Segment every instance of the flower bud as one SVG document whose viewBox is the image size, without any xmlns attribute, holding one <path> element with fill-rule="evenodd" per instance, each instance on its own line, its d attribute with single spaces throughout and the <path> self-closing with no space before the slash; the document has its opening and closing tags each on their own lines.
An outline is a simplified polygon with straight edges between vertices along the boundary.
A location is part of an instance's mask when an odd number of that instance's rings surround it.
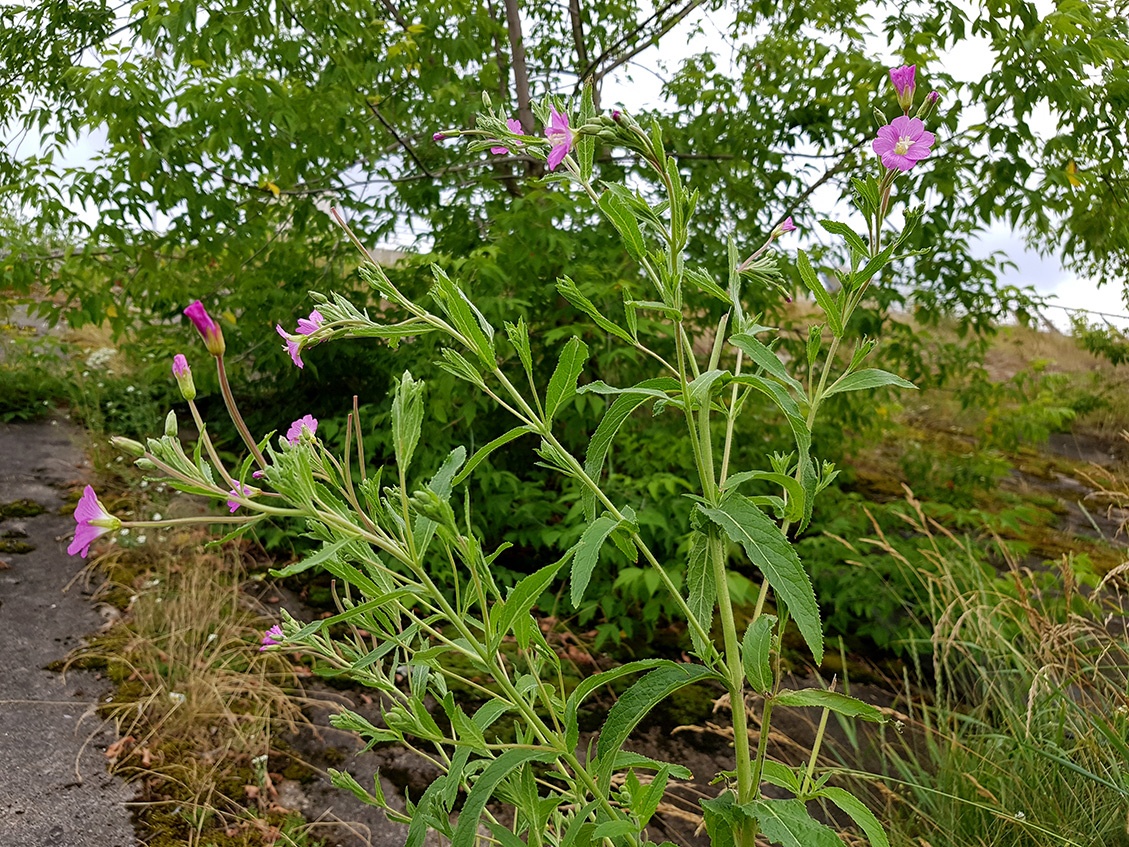
<svg viewBox="0 0 1129 847">
<path fill-rule="evenodd" d="M 912 106 L 915 92 L 915 65 L 905 65 L 890 70 L 890 79 L 895 88 L 897 100 L 904 113 L 908 114 Z"/>
<path fill-rule="evenodd" d="M 184 310 L 184 314 L 188 317 L 204 339 L 206 348 L 211 355 L 221 358 L 225 351 L 225 345 L 221 329 L 212 319 L 201 302 L 197 300 Z"/>
<path fill-rule="evenodd" d="M 776 239 L 788 232 L 794 231 L 796 228 L 790 215 L 786 219 L 775 227 L 770 234 L 770 239 Z"/>
<path fill-rule="evenodd" d="M 170 410 L 165 421 L 165 435 L 170 438 L 176 438 L 178 435 L 178 427 L 175 412 Z"/>
<path fill-rule="evenodd" d="M 191 370 L 184 355 L 178 353 L 174 358 L 172 370 L 173 374 L 177 381 L 182 395 L 185 399 L 190 401 L 195 399 L 196 395 L 196 391 L 193 380 Z"/>
<path fill-rule="evenodd" d="M 110 439 L 111 444 L 118 449 L 133 456 L 138 457 L 144 456 L 146 451 L 144 446 L 135 440 L 119 436 L 115 436 Z"/>
<path fill-rule="evenodd" d="M 915 117 L 922 120 L 926 119 L 933 110 L 940 97 L 939 92 L 933 91 L 927 95 L 916 113 Z"/>
</svg>

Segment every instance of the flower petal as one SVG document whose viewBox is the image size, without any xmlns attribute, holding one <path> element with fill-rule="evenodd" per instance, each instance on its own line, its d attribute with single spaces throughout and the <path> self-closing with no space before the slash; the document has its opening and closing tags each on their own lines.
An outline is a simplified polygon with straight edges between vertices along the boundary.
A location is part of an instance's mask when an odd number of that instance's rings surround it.
<svg viewBox="0 0 1129 847">
<path fill-rule="evenodd" d="M 909 147 L 905 155 L 906 158 L 915 163 L 928 157 L 931 152 L 927 146 L 915 143 Z"/>
<path fill-rule="evenodd" d="M 872 142 L 872 148 L 875 153 L 882 155 L 892 151 L 896 145 L 896 140 L 892 138 L 882 137 L 881 136 Z"/>
<path fill-rule="evenodd" d="M 550 171 L 553 171 L 564 159 L 568 152 L 568 144 L 561 144 L 552 148 L 547 158 L 547 164 Z"/>
<path fill-rule="evenodd" d="M 911 120 L 916 120 L 904 115 L 902 115 L 895 118 L 890 125 L 893 129 L 896 136 L 901 137 L 907 135 Z M 917 124 L 922 124 L 919 120 Z"/>
<path fill-rule="evenodd" d="M 107 517 L 109 516 L 101 505 L 92 486 L 88 485 L 84 488 L 82 496 L 74 511 L 74 518 L 80 525 L 90 520 Z"/>
<path fill-rule="evenodd" d="M 924 131 L 924 124 L 919 118 L 907 118 L 903 117 L 906 121 L 904 134 L 909 135 L 911 139 L 916 140 Z"/>
</svg>

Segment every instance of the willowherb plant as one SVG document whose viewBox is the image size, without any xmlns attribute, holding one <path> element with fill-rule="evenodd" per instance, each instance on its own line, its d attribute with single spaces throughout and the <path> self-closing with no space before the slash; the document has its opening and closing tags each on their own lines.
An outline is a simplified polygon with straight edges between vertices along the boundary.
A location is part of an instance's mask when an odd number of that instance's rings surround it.
<svg viewBox="0 0 1129 847">
<path fill-rule="evenodd" d="M 142 467 L 184 491 L 225 500 L 232 514 L 206 520 L 236 524 L 236 534 L 271 516 L 302 517 L 320 549 L 277 573 L 284 576 L 319 567 L 340 580 L 339 615 L 304 624 L 287 615 L 263 637 L 263 649 L 302 650 L 385 695 L 381 727 L 348 710 L 333 719 L 373 743 L 402 742 L 438 766 L 443 773 L 403 815 L 389 809 L 377 780 L 371 793 L 345 772 L 333 772 L 334 782 L 409 824 L 408 847 L 418 847 L 431 827 L 462 847 L 484 838 L 502 845 L 642 845 L 671 778 L 690 778 L 686 768 L 623 750 L 633 730 L 660 701 L 682 687 L 710 680 L 725 687 L 732 705 L 736 768 L 720 775 L 718 796 L 702 802 L 706 827 L 715 845 L 752 845 L 759 835 L 788 846 L 843 844 L 834 830 L 810 816 L 805 801 L 823 798 L 850 816 L 876 846 L 887 844 L 881 825 L 861 801 L 814 771 L 828 712 L 882 722 L 879 709 L 829 689 L 783 689 L 779 635 L 793 621 L 818 664 L 823 652 L 820 614 L 810 581 L 788 537 L 809 524 L 814 500 L 838 472 L 811 456 L 811 429 L 823 402 L 836 393 L 912 384 L 884 370 L 862 367 L 876 342 L 860 339 L 844 370 L 838 357 L 852 316 L 876 274 L 899 255 L 922 210 L 908 210 L 901 234 L 885 232 L 892 184 L 928 154 L 934 139 L 921 122 L 938 99 L 931 94 L 913 118 L 914 68 L 890 72 L 903 114 L 882 126 L 873 142 L 877 173 L 853 179 L 853 203 L 868 223 L 865 237 L 840 222 L 820 221 L 825 230 L 845 240 L 851 260 L 834 295 L 824 287 L 803 250 L 796 255 L 799 274 L 824 314 L 825 323 L 810 328 L 802 379 L 775 352 L 773 332 L 742 306 L 742 285 L 781 285 L 772 243 L 795 227 L 788 217 L 744 260 L 731 240 L 725 281 L 683 261 L 697 194 L 686 190 L 657 124 L 645 129 L 625 111 L 597 116 L 587 95 L 575 110 L 548 100 L 533 110 L 546 126 L 544 138 L 523 135 L 521 125 L 486 108 L 474 130 L 445 130 L 436 137 L 467 136 L 472 149 L 545 158 L 550 180 L 580 188 L 614 226 L 652 291 L 651 299 L 624 298 L 622 321 L 606 315 L 567 277 L 556 284 L 562 296 L 607 334 L 653 359 L 656 375 L 627 388 L 580 380 L 590 352 L 579 336 L 568 340 L 549 379 L 534 370 L 529 330 L 522 319 L 496 332 L 457 283 L 436 267 L 431 308 L 405 297 L 373 262 L 360 270 L 377 294 L 410 316 L 393 324 L 357 309 L 341 295 L 312 294 L 318 307 L 291 333 L 278 326 L 296 366 L 307 349 L 331 339 L 373 337 L 395 342 L 433 332 L 443 340 L 438 365 L 490 397 L 514 418 L 514 428 L 470 455 L 460 446 L 429 480 L 421 480 L 412 459 L 425 425 L 424 383 L 404 372 L 391 403 L 395 462 L 373 469 L 368 464 L 354 400 L 343 456 L 332 455 L 317 437 L 317 421 L 307 415 L 275 442 L 253 439 L 239 414 L 224 372 L 223 334 L 198 301 L 186 310 L 218 365 L 222 395 L 250 453 L 237 470 L 223 466 L 197 410 L 188 362 L 178 356 L 173 368 L 201 435 L 191 456 L 182 448 L 171 413 L 163 437 L 144 444 L 118 439 Z M 567 691 L 556 655 L 530 612 L 557 577 L 567 572 L 571 601 L 579 605 L 608 542 L 655 572 L 688 623 L 694 661 L 645 659 L 596 674 Z M 469 497 L 457 515 L 459 488 L 494 449 L 529 436 L 539 461 L 582 485 L 587 524 L 577 544 L 503 594 L 490 573 L 501 550 L 485 551 L 471 528 Z M 642 539 L 631 503 L 613 501 L 600 484 L 607 454 L 623 423 L 644 404 L 685 418 L 697 480 L 685 593 Z M 766 469 L 730 468 L 735 420 L 752 403 L 774 405 L 787 419 L 796 450 L 769 457 Z M 773 708 L 783 705 L 824 710 L 809 764 L 794 770 L 765 756 Z M 659 202 L 618 184 L 593 184 L 593 152 L 598 141 L 630 150 L 654 171 L 664 195 Z M 554 433 L 554 420 L 577 394 L 605 395 L 610 402 L 582 457 L 571 454 Z M 739 545 L 764 576 L 752 620 L 744 634 L 738 632 L 726 580 L 730 545 Z M 598 687 L 637 676 L 612 707 L 598 736 L 581 750 L 578 711 Z M 120 525 L 88 488 L 76 513 L 75 553 Z M 728 311 L 695 345 L 688 316 L 700 297 L 719 299 Z M 754 692 L 763 704 L 755 750 L 746 717 Z M 640 331 L 639 312 L 655 314 L 668 343 Z M 455 573 L 451 592 L 441 591 L 429 574 L 437 562 Z M 453 683 L 480 696 L 483 704 L 469 713 L 451 691 Z M 763 796 L 765 782 L 788 791 L 788 800 Z M 756 482 L 777 494 L 745 495 L 741 487 Z M 511 805 L 512 815 L 494 815 L 490 803 Z M 430 695 L 443 711 L 435 716 L 424 705 Z M 461 792 L 465 792 L 456 824 L 450 818 Z M 763 613 L 771 590 L 777 614 Z M 721 644 L 710 635 L 720 618 Z"/>
</svg>

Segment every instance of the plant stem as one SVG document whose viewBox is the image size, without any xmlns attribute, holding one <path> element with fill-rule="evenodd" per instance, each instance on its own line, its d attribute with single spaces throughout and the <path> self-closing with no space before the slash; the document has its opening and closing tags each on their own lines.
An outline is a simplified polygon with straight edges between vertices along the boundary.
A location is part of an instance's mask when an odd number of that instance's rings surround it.
<svg viewBox="0 0 1129 847">
<path fill-rule="evenodd" d="M 264 458 L 236 406 L 226 373 L 223 356 L 215 357 L 221 390 L 229 415 L 240 433 L 245 444 L 261 468 L 265 469 L 268 465 Z"/>
</svg>

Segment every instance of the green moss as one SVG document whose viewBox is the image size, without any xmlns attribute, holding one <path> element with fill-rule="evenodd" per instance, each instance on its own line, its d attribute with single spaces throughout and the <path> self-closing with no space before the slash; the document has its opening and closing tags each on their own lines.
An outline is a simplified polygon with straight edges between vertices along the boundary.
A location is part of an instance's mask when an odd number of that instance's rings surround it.
<svg viewBox="0 0 1129 847">
<path fill-rule="evenodd" d="M 35 550 L 35 546 L 20 540 L 9 538 L 0 538 L 0 553 L 17 554 L 24 554 L 29 553 Z"/>
<path fill-rule="evenodd" d="M 46 510 L 43 506 L 29 499 L 17 499 L 4 504 L 0 504 L 0 519 L 8 518 L 33 517 L 44 513 Z"/>
</svg>

